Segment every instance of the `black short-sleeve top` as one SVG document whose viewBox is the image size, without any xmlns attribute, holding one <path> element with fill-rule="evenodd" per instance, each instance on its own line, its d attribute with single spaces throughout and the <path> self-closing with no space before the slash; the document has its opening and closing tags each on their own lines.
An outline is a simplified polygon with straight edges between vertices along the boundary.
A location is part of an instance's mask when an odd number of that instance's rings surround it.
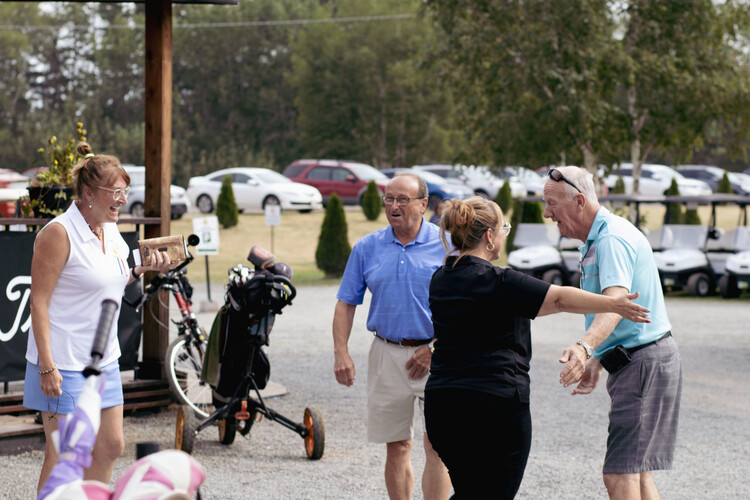
<svg viewBox="0 0 750 500">
<path fill-rule="evenodd" d="M 485 392 L 506 398 L 515 398 L 524 403 L 529 403 L 529 371 L 531 355 L 530 321 L 538 314 L 550 285 L 543 281 L 510 269 L 495 267 L 490 262 L 474 256 L 464 256 L 456 262 L 456 257 L 452 256 L 434 274 L 431 281 L 429 299 L 436 342 L 426 389 L 459 388 Z"/>
</svg>

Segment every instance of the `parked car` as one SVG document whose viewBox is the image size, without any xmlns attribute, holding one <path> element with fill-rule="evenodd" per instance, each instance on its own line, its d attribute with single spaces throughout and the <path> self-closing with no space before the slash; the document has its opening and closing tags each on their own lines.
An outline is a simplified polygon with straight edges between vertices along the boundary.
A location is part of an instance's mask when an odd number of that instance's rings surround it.
<svg viewBox="0 0 750 500">
<path fill-rule="evenodd" d="M 493 175 L 485 168 L 473 166 L 454 165 L 446 164 L 423 164 L 413 166 L 412 169 L 429 171 L 449 180 L 466 185 L 476 194 L 495 199 L 499 190 L 502 186 L 504 181 Z"/>
<path fill-rule="evenodd" d="M 465 199 L 475 194 L 471 189 L 460 184 L 451 183 L 438 175 L 427 171 L 402 168 L 397 169 L 387 169 L 382 171 L 388 178 L 393 178 L 397 172 L 405 172 L 417 175 L 423 179 L 427 186 L 429 195 L 428 202 L 428 208 L 433 211 L 440 202 L 446 199 L 454 198 Z"/>
<path fill-rule="evenodd" d="M 544 185 L 546 178 L 538 173 L 528 168 L 519 166 L 517 167 L 503 167 L 493 170 L 494 175 L 502 179 L 508 179 L 511 184 L 511 191 L 514 197 L 525 196 L 538 196 L 542 195 Z M 515 194 L 514 189 L 514 183 L 519 183 L 525 191 L 520 195 Z"/>
<path fill-rule="evenodd" d="M 711 187 L 706 183 L 700 180 L 687 178 L 669 166 L 657 164 L 644 164 L 641 169 L 640 186 L 639 192 L 643 195 L 652 196 L 662 195 L 670 186 L 673 178 L 677 180 L 677 185 L 681 195 L 688 196 L 704 196 L 712 193 Z M 605 180 L 607 186 L 611 191 L 617 181 L 618 176 L 622 177 L 625 187 L 625 194 L 632 194 L 633 188 L 632 163 L 621 163 L 619 169 L 615 169 Z"/>
<path fill-rule="evenodd" d="M 214 212 L 221 188 L 223 179 L 229 174 L 232 179 L 232 186 L 236 204 L 240 212 L 248 210 L 264 210 L 267 205 L 279 205 L 282 210 L 294 210 L 305 213 L 322 208 L 322 195 L 316 188 L 292 181 L 278 172 L 265 168 L 259 168 L 237 167 L 220 170 L 206 175 L 190 178 L 187 190 L 188 197 L 198 208 L 203 213 Z"/>
<path fill-rule="evenodd" d="M 686 178 L 699 179 L 709 184 L 714 192 L 718 192 L 718 186 L 726 172 L 735 194 L 747 195 L 750 194 L 750 175 L 728 172 L 724 169 L 716 166 L 708 165 L 683 165 L 676 168 Z"/>
<path fill-rule="evenodd" d="M 28 184 L 28 178 L 21 174 L 9 169 L 0 169 L 0 217 L 13 217 L 16 209 L 16 201 L 21 197 L 28 194 L 27 188 Z"/>
<path fill-rule="evenodd" d="M 339 196 L 344 204 L 361 204 L 361 199 L 370 180 L 374 180 L 379 190 L 384 194 L 388 179 L 382 172 L 367 164 L 350 161 L 310 159 L 301 159 L 293 162 L 284 170 L 283 175 L 296 182 L 307 184 L 319 190 L 323 197 L 325 204 L 334 192 Z"/>
<path fill-rule="evenodd" d="M 121 209 L 135 217 L 144 217 L 145 189 L 145 166 L 123 165 L 131 180 L 130 186 L 131 190 L 127 200 L 127 204 Z M 176 185 L 170 185 L 170 189 L 171 219 L 175 220 L 181 218 L 189 209 L 191 205 L 185 189 Z"/>
</svg>

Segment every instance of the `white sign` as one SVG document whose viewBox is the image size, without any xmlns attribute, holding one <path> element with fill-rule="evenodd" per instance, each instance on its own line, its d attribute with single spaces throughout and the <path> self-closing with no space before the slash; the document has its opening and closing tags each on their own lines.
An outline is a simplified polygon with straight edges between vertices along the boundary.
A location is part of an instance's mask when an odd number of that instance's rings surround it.
<svg viewBox="0 0 750 500">
<path fill-rule="evenodd" d="M 265 218 L 267 226 L 277 226 L 281 224 L 281 209 L 280 205 L 276 205 L 266 204 L 265 209 Z"/>
<path fill-rule="evenodd" d="M 208 216 L 210 217 L 196 218 L 193 219 L 193 232 L 200 238 L 200 242 L 195 248 L 197 255 L 218 255 L 219 251 L 219 229 L 218 218 L 215 216 Z"/>
</svg>

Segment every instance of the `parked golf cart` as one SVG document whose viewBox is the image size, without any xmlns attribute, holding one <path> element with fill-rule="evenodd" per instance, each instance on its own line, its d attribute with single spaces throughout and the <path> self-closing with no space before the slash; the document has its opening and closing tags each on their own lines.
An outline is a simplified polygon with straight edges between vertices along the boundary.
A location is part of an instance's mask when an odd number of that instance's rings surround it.
<svg viewBox="0 0 750 500">
<path fill-rule="evenodd" d="M 580 278 L 577 248 L 583 244 L 578 240 L 562 237 L 556 225 L 544 223 L 519 223 L 515 229 L 515 235 L 513 241 L 514 250 L 508 254 L 508 266 L 515 270 L 535 277 L 556 285 L 570 285 L 579 286 Z M 523 203 L 528 202 L 544 202 L 541 197 L 527 197 L 519 200 Z"/>
<path fill-rule="evenodd" d="M 584 244 L 579 240 L 565 237 L 560 235 L 556 225 L 549 224 L 522 223 L 518 225 L 513 243 L 515 249 L 508 254 L 508 265 L 515 270 L 526 273 L 553 284 L 580 286 L 580 253 L 578 248 Z M 599 198 L 600 202 L 609 204 L 612 209 L 622 208 L 628 206 L 633 208 L 633 222 L 640 230 L 640 206 L 644 203 L 662 203 L 665 196 L 623 195 L 607 195 Z M 543 197 L 531 197 L 521 198 L 521 202 L 543 202 Z"/>
<path fill-rule="evenodd" d="M 730 236 L 717 226 L 716 207 L 721 204 L 732 203 L 747 204 L 747 199 L 741 196 L 724 194 L 715 194 L 706 196 L 665 196 L 665 203 L 680 203 L 691 209 L 701 205 L 711 205 L 711 216 L 708 225 L 665 224 L 661 229 L 658 248 L 662 250 L 654 255 L 660 274 L 662 285 L 665 289 L 678 290 L 686 289 L 692 296 L 706 296 L 714 293 L 725 270 L 725 266 L 728 256 L 737 251 L 734 247 L 735 243 L 731 241 L 737 232 L 732 232 Z"/>
<path fill-rule="evenodd" d="M 723 233 L 719 239 L 709 242 L 708 249 L 708 255 L 715 272 L 719 276 L 718 283 L 719 292 L 723 298 L 735 298 L 739 296 L 742 290 L 750 288 L 750 229 L 747 225 L 747 207 L 750 202 L 750 198 L 745 196 L 729 195 L 721 195 L 727 199 L 727 203 L 735 203 L 739 208 L 739 215 L 736 227 Z"/>
</svg>

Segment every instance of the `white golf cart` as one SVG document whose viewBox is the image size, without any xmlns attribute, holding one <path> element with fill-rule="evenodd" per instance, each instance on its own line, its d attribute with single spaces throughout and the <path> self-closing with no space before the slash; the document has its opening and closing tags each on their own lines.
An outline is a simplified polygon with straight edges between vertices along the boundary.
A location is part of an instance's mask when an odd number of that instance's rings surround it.
<svg viewBox="0 0 750 500">
<path fill-rule="evenodd" d="M 727 232 L 717 227 L 716 210 L 717 205 L 729 203 L 747 204 L 747 199 L 741 196 L 724 194 L 715 194 L 707 196 L 673 196 L 665 197 L 665 203 L 675 202 L 683 204 L 691 209 L 701 205 L 711 205 L 711 217 L 708 225 L 667 224 L 661 228 L 658 247 L 661 251 L 655 254 L 655 258 L 664 289 L 677 290 L 687 289 L 690 294 L 696 296 L 706 296 L 714 293 L 725 272 L 726 263 L 731 255 L 739 250 L 737 246 L 737 234 L 742 235 L 742 231 L 734 230 Z"/>
</svg>

